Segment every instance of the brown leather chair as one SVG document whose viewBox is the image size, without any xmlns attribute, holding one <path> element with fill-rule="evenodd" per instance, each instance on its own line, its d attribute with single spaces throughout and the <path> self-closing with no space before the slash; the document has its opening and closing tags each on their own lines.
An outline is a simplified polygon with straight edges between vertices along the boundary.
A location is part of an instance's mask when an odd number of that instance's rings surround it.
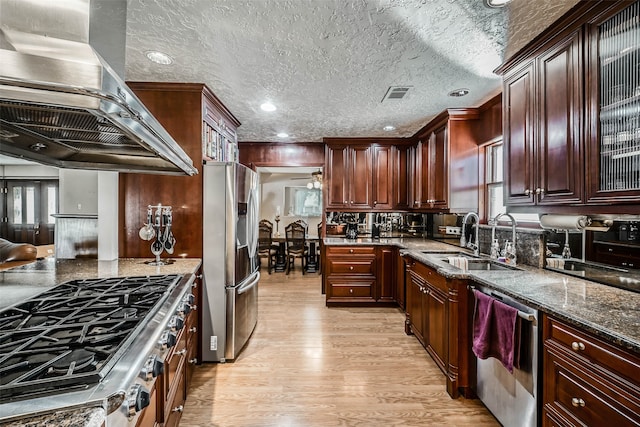
<svg viewBox="0 0 640 427">
<path fill-rule="evenodd" d="M 0 238 L 0 263 L 12 261 L 29 261 L 37 259 L 37 249 L 34 245 L 26 243 L 14 243 Z"/>
<path fill-rule="evenodd" d="M 268 274 L 271 274 L 271 270 L 275 267 L 275 263 L 278 250 L 278 246 L 272 244 L 272 235 L 273 229 L 269 226 L 270 222 L 267 220 L 262 220 L 259 225 L 258 246 L 258 257 L 261 258 L 267 257 Z"/>
<path fill-rule="evenodd" d="M 306 244 L 306 230 L 298 221 L 287 225 L 285 229 L 287 260 L 287 275 L 294 265 L 295 258 L 300 258 L 302 262 L 302 273 L 305 274 L 307 256 L 308 250 Z"/>
</svg>

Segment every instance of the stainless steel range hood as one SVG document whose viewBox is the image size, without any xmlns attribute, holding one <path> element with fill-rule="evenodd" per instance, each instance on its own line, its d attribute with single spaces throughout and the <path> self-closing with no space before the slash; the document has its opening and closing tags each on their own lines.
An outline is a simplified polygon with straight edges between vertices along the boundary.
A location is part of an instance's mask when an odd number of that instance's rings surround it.
<svg viewBox="0 0 640 427">
<path fill-rule="evenodd" d="M 192 161 L 126 85 L 123 80 L 102 58 L 90 44 L 89 36 L 92 20 L 101 15 L 95 11 L 95 5 L 105 8 L 124 8 L 126 17 L 126 0 L 93 1 L 85 0 L 0 0 L 0 113 L 0 153 L 22 158 L 57 167 L 189 175 L 198 173 Z M 126 28 L 114 28 L 100 22 L 99 28 L 107 28 L 122 38 Z"/>
</svg>

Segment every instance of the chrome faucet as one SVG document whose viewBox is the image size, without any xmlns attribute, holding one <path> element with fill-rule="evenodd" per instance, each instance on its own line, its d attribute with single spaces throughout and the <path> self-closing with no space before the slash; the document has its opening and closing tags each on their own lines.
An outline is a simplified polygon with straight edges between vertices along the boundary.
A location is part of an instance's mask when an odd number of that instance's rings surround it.
<svg viewBox="0 0 640 427">
<path fill-rule="evenodd" d="M 462 221 L 462 225 L 460 241 L 460 245 L 463 247 L 467 247 L 474 250 L 474 255 L 479 257 L 479 243 L 478 238 L 479 230 L 479 216 L 474 212 L 468 212 L 464 217 Z M 466 240 L 466 225 L 470 217 L 475 218 L 476 222 L 474 240 L 473 242 L 469 241 L 468 243 Z"/>
<path fill-rule="evenodd" d="M 509 217 L 511 219 L 512 233 L 512 244 L 508 245 L 505 241 L 505 257 L 515 266 L 517 261 L 516 252 L 516 227 L 517 223 L 513 216 L 508 213 L 500 213 L 493 219 L 491 239 L 492 245 L 495 240 L 495 232 L 499 219 L 503 216 Z"/>
</svg>

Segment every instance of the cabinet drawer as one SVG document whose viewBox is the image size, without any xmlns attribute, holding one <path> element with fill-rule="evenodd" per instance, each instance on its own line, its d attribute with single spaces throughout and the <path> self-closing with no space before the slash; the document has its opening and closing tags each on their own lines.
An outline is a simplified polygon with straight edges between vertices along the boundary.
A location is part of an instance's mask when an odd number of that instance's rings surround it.
<svg viewBox="0 0 640 427">
<path fill-rule="evenodd" d="M 546 403 L 551 403 L 556 410 L 566 413 L 584 425 L 589 426 L 609 425 L 614 426 L 640 426 L 640 415 L 638 411 L 637 399 L 629 400 L 626 396 L 612 395 L 612 390 L 607 384 L 601 383 L 595 378 L 573 366 L 569 361 L 565 361 L 562 357 L 549 352 L 545 358 L 545 363 L 553 364 L 553 374 L 554 382 L 553 395 L 545 398 Z"/>
<path fill-rule="evenodd" d="M 344 258 L 340 259 L 327 259 L 326 273 L 327 275 L 336 274 L 344 274 L 375 275 L 375 268 L 374 264 L 375 258 L 359 258 L 357 259 Z"/>
<path fill-rule="evenodd" d="M 333 285 L 331 289 L 331 293 L 332 297 L 343 298 L 372 298 L 372 289 L 370 285 L 353 284 L 346 286 L 337 286 Z"/>
<path fill-rule="evenodd" d="M 621 376 L 629 379 L 635 384 L 640 385 L 640 357 L 615 347 L 573 327 L 545 316 L 546 320 L 545 328 L 547 332 L 544 337 L 575 355 L 603 368 L 608 371 L 612 371 Z"/>
<path fill-rule="evenodd" d="M 329 256 L 333 255 L 337 255 L 341 256 L 346 255 L 371 255 L 375 256 L 375 247 L 363 246 L 357 246 L 325 246 L 327 255 Z"/>
<path fill-rule="evenodd" d="M 436 270 L 421 263 L 413 261 L 410 265 L 410 269 L 418 275 L 425 281 L 429 283 L 433 287 L 440 290 L 446 294 L 448 294 L 448 288 L 447 279 L 439 274 L 438 274 Z"/>
</svg>

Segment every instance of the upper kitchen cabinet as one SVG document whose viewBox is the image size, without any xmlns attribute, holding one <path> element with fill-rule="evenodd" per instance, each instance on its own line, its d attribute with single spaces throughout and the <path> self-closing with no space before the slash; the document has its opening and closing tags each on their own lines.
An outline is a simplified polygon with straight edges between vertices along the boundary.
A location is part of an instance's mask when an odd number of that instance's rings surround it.
<svg viewBox="0 0 640 427">
<path fill-rule="evenodd" d="M 517 68 L 506 72 L 504 78 L 504 139 L 506 204 L 512 206 L 528 206 L 532 205 L 578 203 L 582 200 L 583 155 L 581 133 L 582 77 L 583 73 L 581 56 L 582 42 L 582 31 L 575 31 L 532 60 Z"/>
<path fill-rule="evenodd" d="M 638 72 L 640 61 L 640 25 L 638 19 L 640 8 L 638 1 L 581 1 L 495 71 L 504 76 L 503 101 L 505 172 L 505 203 L 513 208 L 541 206 L 546 211 L 567 211 L 567 206 L 580 207 L 591 212 L 611 212 L 608 206 L 629 203 L 639 204 L 640 176 L 640 79 Z"/>
<path fill-rule="evenodd" d="M 226 159 L 236 158 L 235 135 L 239 122 L 204 84 L 177 83 L 127 82 L 129 86 L 139 98 L 191 158 L 200 173 L 192 177 L 129 173 L 120 173 L 119 178 L 119 222 L 120 226 L 119 245 L 120 256 L 126 258 L 151 257 L 150 242 L 140 239 L 138 232 L 146 220 L 147 206 L 160 204 L 173 206 L 173 232 L 176 238 L 175 253 L 188 258 L 202 258 L 202 161 L 209 158 Z"/>
<path fill-rule="evenodd" d="M 479 116 L 478 109 L 449 109 L 442 113 L 416 134 L 418 142 L 416 149 L 413 191 L 414 199 L 413 208 L 422 211 L 462 213 L 478 210 L 478 169 L 479 153 L 473 127 Z"/>
<path fill-rule="evenodd" d="M 347 145 L 326 145 L 326 173 L 328 185 L 326 209 L 368 209 L 372 207 L 372 150 L 369 144 Z"/>
<path fill-rule="evenodd" d="M 325 163 L 326 187 L 326 208 L 330 210 L 385 210 L 406 208 L 410 199 L 406 185 L 411 169 L 407 162 L 411 160 L 411 152 L 406 144 L 400 140 L 384 140 L 364 138 L 326 138 Z"/>
<path fill-rule="evenodd" d="M 587 54 L 589 79 L 587 83 L 587 91 L 590 101 L 588 105 L 588 117 L 591 125 L 588 129 L 588 166 L 591 173 L 587 175 L 587 203 L 640 203 L 640 79 L 640 2 L 636 2 L 620 12 L 613 11 L 595 19 L 586 26 L 590 42 Z"/>
</svg>

